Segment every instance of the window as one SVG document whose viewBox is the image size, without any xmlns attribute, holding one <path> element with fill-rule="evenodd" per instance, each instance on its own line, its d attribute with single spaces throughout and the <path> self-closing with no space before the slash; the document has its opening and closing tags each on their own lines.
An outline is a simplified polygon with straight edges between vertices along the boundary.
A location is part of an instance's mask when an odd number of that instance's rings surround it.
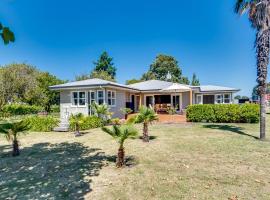
<svg viewBox="0 0 270 200">
<path fill-rule="evenodd" d="M 107 92 L 108 100 L 108 105 L 111 106 L 115 106 L 116 104 L 116 92 L 114 91 L 109 91 Z"/>
<path fill-rule="evenodd" d="M 224 94 L 224 103 L 227 104 L 231 103 L 231 95 L 229 94 Z"/>
<path fill-rule="evenodd" d="M 97 102 L 100 106 L 100 104 L 104 104 L 105 102 L 104 95 L 104 91 L 103 90 L 99 90 L 98 92 L 97 90 Z"/>
<path fill-rule="evenodd" d="M 217 95 L 216 96 L 216 104 L 222 104 L 223 102 L 223 95 L 219 94 Z"/>
<path fill-rule="evenodd" d="M 85 92 L 72 92 L 72 105 L 77 106 L 85 106 L 86 102 L 86 97 Z"/>
<path fill-rule="evenodd" d="M 203 102 L 202 95 L 197 95 L 196 103 L 199 104 L 203 104 Z"/>
<path fill-rule="evenodd" d="M 95 93 L 96 92 L 92 91 L 90 93 L 90 102 L 91 104 L 96 101 L 95 98 Z"/>
</svg>

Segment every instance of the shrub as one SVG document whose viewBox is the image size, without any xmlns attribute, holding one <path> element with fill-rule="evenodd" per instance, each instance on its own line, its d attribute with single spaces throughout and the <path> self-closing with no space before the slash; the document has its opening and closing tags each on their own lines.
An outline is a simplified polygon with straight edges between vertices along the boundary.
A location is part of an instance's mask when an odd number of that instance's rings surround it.
<svg viewBox="0 0 270 200">
<path fill-rule="evenodd" d="M 187 120 L 191 122 L 206 122 L 227 123 L 258 123 L 259 121 L 259 105 L 255 104 L 245 104 L 241 105 L 233 104 L 207 104 L 203 105 L 192 105 L 187 108 Z"/>
<path fill-rule="evenodd" d="M 102 119 L 101 119 L 96 116 L 85 116 L 87 117 L 83 117 L 83 122 L 80 126 L 80 130 L 86 130 L 96 128 L 103 126 L 103 122 Z M 70 122 L 70 130 L 75 131 L 75 122 L 74 124 L 71 120 Z"/>
<path fill-rule="evenodd" d="M 51 116 L 32 116 L 30 117 L 25 118 L 25 121 L 29 123 L 31 132 L 32 131 L 41 132 L 49 132 L 53 130 L 53 128 L 57 126 L 59 122 L 59 119 L 56 118 Z"/>
<path fill-rule="evenodd" d="M 18 115 L 37 114 L 39 112 L 43 110 L 43 108 L 39 106 L 24 104 L 6 104 L 8 105 L 3 106 L 2 112 L 9 116 Z"/>
<path fill-rule="evenodd" d="M 60 113 L 60 106 L 58 105 L 52 105 L 50 109 L 50 112 L 55 113 Z"/>
</svg>

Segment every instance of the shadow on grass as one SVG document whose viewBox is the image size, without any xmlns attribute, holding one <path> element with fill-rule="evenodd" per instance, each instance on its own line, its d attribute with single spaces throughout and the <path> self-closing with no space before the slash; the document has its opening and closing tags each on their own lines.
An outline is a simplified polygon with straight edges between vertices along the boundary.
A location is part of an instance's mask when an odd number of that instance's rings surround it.
<svg viewBox="0 0 270 200">
<path fill-rule="evenodd" d="M 155 140 L 157 137 L 158 136 L 149 136 L 149 140 Z M 139 136 L 139 139 L 143 139 L 143 136 Z"/>
<path fill-rule="evenodd" d="M 228 125 L 216 124 L 210 124 L 206 125 L 203 125 L 204 128 L 216 129 L 219 130 L 228 131 L 239 134 L 240 135 L 242 135 L 250 137 L 255 139 L 259 139 L 258 137 L 248 134 L 244 132 L 243 133 L 243 128 L 232 125 Z"/>
<path fill-rule="evenodd" d="M 62 143 L 58 144 L 40 143 L 32 146 L 22 149 L 20 157 L 9 157 L 1 158 L 0 163 L 0 173 L 1 177 L 0 184 L 0 199 L 84 199 L 85 194 L 91 191 L 90 182 L 91 184 L 91 177 L 99 175 L 99 172 L 103 166 L 114 160 L 113 156 L 107 156 L 99 149 L 89 148 L 79 143 Z M 4 146 L 3 148 L 8 148 Z"/>
</svg>

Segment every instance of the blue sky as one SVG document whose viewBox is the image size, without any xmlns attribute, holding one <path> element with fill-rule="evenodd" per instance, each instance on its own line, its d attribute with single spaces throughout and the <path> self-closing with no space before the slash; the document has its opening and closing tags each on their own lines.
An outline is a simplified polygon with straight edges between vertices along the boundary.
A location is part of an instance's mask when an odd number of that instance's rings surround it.
<svg viewBox="0 0 270 200">
<path fill-rule="evenodd" d="M 14 62 L 26 62 L 51 73 L 63 79 L 73 80 L 76 75 L 92 71 L 93 63 L 98 57 L 102 51 L 106 50 L 114 58 L 114 62 L 117 68 L 117 82 L 124 83 L 126 79 L 138 78 L 147 70 L 157 54 L 163 53 L 174 56 L 178 60 L 184 75 L 191 77 L 193 72 L 197 74 L 202 84 L 215 84 L 240 88 L 243 95 L 250 95 L 252 87 L 256 84 L 256 65 L 254 46 L 255 32 L 251 29 L 246 17 L 240 18 L 234 14 L 233 9 L 235 0 L 221 0 L 217 1 L 209 0 L 191 0 L 187 1 L 181 0 L 136 0 L 131 1 L 121 0 L 75 0 L 56 0 L 0 0 L 0 21 L 11 28 L 16 33 L 16 43 L 6 46 L 0 44 L 0 65 L 8 64 Z"/>
</svg>

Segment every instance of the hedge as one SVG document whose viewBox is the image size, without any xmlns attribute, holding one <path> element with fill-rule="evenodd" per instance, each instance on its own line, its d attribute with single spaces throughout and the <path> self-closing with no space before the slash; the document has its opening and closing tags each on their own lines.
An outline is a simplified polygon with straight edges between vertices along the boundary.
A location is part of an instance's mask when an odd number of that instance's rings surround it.
<svg viewBox="0 0 270 200">
<path fill-rule="evenodd" d="M 83 119 L 84 121 L 82 125 L 80 126 L 80 130 L 87 130 L 100 127 L 103 126 L 103 122 L 102 119 L 101 119 L 96 116 L 85 116 Z M 70 121 L 70 130 L 74 131 L 75 129 L 75 123 L 71 123 Z"/>
<path fill-rule="evenodd" d="M 23 115 L 32 114 L 36 114 L 41 111 L 43 111 L 43 108 L 40 106 L 31 105 L 25 104 L 8 104 L 4 106 L 3 107 L 1 112 L 5 114 L 6 115 L 14 116 L 15 115 Z"/>
<path fill-rule="evenodd" d="M 188 106 L 186 114 L 187 118 L 187 121 L 192 122 L 204 122 L 225 123 L 258 123 L 259 121 L 259 105 L 255 104 L 244 104 L 240 105 L 236 104 L 206 104 L 202 105 L 194 105 Z"/>
<path fill-rule="evenodd" d="M 29 123 L 30 129 L 30 131 L 43 132 L 49 132 L 53 130 L 53 128 L 57 126 L 59 122 L 59 119 L 52 116 L 33 116 L 29 117 L 26 117 L 24 120 Z"/>
</svg>

